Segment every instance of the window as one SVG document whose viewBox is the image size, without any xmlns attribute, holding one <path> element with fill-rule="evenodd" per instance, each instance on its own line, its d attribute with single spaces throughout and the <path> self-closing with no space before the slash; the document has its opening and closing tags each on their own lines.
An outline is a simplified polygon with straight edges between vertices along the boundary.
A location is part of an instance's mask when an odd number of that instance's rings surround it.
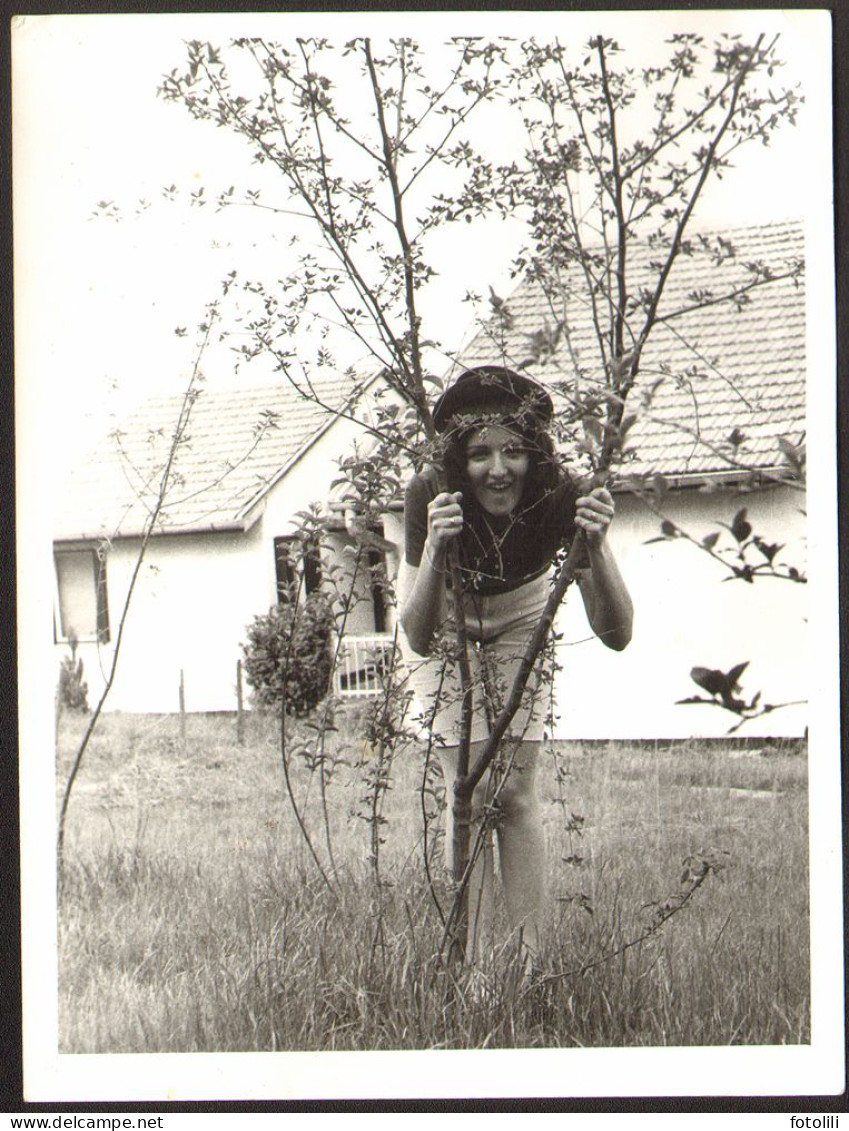
<svg viewBox="0 0 849 1131">
<path fill-rule="evenodd" d="M 298 552 L 303 548 L 301 566 L 303 573 L 303 588 L 305 595 L 309 595 L 321 587 L 322 581 L 320 548 L 317 540 L 312 540 L 304 546 L 298 539 L 291 537 L 279 537 L 274 539 L 274 549 L 277 597 L 279 603 L 294 600 L 298 592 Z"/>
<path fill-rule="evenodd" d="M 57 601 L 58 639 L 65 641 L 73 637 L 81 641 L 109 642 L 109 630 L 105 557 L 94 550 L 60 551 L 55 556 L 57 587 Z"/>
<path fill-rule="evenodd" d="M 371 594 L 374 617 L 374 629 L 376 633 L 385 633 L 387 629 L 385 584 L 386 572 L 386 557 L 382 551 L 373 548 L 368 550 L 368 560 Z M 380 534 L 382 538 L 382 528 Z"/>
<path fill-rule="evenodd" d="M 317 540 L 313 539 L 307 543 L 303 558 L 304 586 L 306 594 L 310 595 L 321 587 L 322 581 L 320 546 Z"/>
</svg>

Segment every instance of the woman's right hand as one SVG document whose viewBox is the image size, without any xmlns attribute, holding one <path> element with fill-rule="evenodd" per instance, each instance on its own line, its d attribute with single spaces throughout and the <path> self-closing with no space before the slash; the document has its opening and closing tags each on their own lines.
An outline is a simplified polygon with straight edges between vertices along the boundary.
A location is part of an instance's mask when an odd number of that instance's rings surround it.
<svg viewBox="0 0 849 1131">
<path fill-rule="evenodd" d="M 426 656 L 430 653 L 436 628 L 444 620 L 446 599 L 447 548 L 463 529 L 462 496 L 460 492 L 441 492 L 429 503 L 427 509 L 427 534 L 418 568 L 409 572 L 414 575 L 410 583 L 406 580 L 407 574 L 406 562 L 402 561 L 399 589 L 400 620 L 411 648 L 417 655 Z"/>
<path fill-rule="evenodd" d="M 464 519 L 461 505 L 462 493 L 458 491 L 453 493 L 443 492 L 437 495 L 428 505 L 428 531 L 427 542 L 433 556 L 437 558 L 443 557 L 450 541 L 462 532 Z"/>
</svg>

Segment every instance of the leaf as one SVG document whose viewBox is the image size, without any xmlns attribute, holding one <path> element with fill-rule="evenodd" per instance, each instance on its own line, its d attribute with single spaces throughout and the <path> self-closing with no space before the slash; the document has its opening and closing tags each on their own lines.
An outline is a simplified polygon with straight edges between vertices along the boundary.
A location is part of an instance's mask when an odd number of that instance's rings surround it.
<svg viewBox="0 0 849 1131">
<path fill-rule="evenodd" d="M 712 695 L 720 695 L 727 694 L 731 689 L 726 674 L 720 670 L 696 666 L 691 669 L 690 676 L 695 683 Z"/>
<path fill-rule="evenodd" d="M 713 532 L 703 537 L 701 544 L 706 550 L 712 550 L 717 543 L 720 537 L 719 532 Z"/>
<path fill-rule="evenodd" d="M 761 538 L 756 536 L 753 540 L 754 544 L 771 566 L 777 553 L 783 548 L 783 544 L 772 544 L 764 542 Z"/>
<path fill-rule="evenodd" d="M 739 679 L 743 672 L 749 666 L 749 661 L 746 661 L 735 666 L 727 672 L 727 678 L 731 690 L 735 689 L 739 683 Z"/>
<path fill-rule="evenodd" d="M 741 508 L 736 514 L 730 527 L 731 532 L 737 541 L 742 543 L 752 534 L 752 528 L 746 519 L 747 513 L 747 508 Z"/>
<path fill-rule="evenodd" d="M 677 537 L 678 533 L 678 530 L 675 524 L 669 520 L 665 519 L 661 524 L 661 531 L 665 538 L 671 538 Z"/>
<path fill-rule="evenodd" d="M 797 474 L 802 474 L 805 460 L 805 454 L 804 445 L 797 446 L 793 444 L 785 437 L 782 436 L 777 438 L 777 444 L 786 461 Z"/>
</svg>

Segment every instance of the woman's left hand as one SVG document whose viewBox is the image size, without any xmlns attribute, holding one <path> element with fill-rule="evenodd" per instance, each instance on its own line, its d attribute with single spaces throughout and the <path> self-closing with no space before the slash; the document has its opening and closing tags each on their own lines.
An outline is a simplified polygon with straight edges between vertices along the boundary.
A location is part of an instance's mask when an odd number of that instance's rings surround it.
<svg viewBox="0 0 849 1131">
<path fill-rule="evenodd" d="M 605 536 L 615 513 L 613 498 L 607 489 L 600 487 L 592 490 L 586 495 L 579 497 L 576 501 L 575 523 L 580 529 L 584 530 L 590 542 L 599 543 Z"/>
</svg>

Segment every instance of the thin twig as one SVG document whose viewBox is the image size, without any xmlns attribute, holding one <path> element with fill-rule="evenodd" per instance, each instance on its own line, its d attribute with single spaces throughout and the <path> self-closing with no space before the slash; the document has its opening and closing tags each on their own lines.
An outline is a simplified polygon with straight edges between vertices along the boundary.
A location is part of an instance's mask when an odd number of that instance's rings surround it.
<svg viewBox="0 0 849 1131">
<path fill-rule="evenodd" d="M 168 493 L 178 448 L 188 426 L 196 396 L 195 391 L 201 359 L 208 343 L 215 317 L 214 308 L 210 314 L 182 401 L 165 465 L 161 476 L 157 499 L 145 524 L 140 547 L 133 567 L 118 626 L 112 658 L 103 690 L 93 711 L 76 754 L 64 789 L 57 826 L 57 872 L 58 896 L 61 901 L 64 873 L 64 843 L 68 809 L 73 787 L 82 764 L 84 756 L 117 674 L 118 662 L 132 599 L 149 544 Z"/>
</svg>

